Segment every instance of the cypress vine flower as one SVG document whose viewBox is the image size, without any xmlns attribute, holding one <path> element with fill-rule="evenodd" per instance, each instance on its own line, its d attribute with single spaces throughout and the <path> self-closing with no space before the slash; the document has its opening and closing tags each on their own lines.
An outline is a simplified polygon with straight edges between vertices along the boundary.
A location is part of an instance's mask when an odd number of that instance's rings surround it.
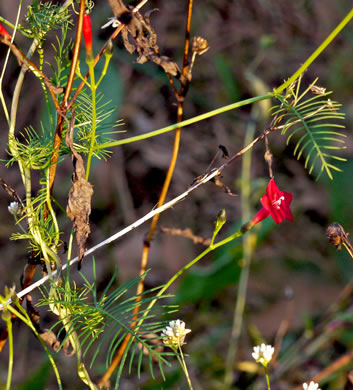
<svg viewBox="0 0 353 390">
<path fill-rule="evenodd" d="M 271 179 L 267 187 L 266 192 L 261 198 L 261 202 L 263 207 L 255 216 L 252 221 L 252 225 L 258 223 L 269 216 L 271 216 L 276 224 L 280 224 L 285 219 L 293 221 L 293 217 L 290 209 L 290 205 L 292 201 L 293 195 L 290 193 L 279 190 L 274 180 L 275 179 Z"/>
<path fill-rule="evenodd" d="M 92 43 L 92 32 L 91 19 L 89 14 L 84 14 L 83 19 L 83 34 L 85 42 L 87 56 L 91 57 L 93 56 Z"/>
<path fill-rule="evenodd" d="M 275 179 L 271 179 L 267 187 L 266 192 L 261 198 L 261 202 L 263 207 L 255 216 L 251 221 L 245 224 L 241 228 L 241 232 L 244 234 L 252 228 L 256 224 L 260 222 L 270 216 L 272 217 L 276 224 L 280 224 L 285 219 L 293 221 L 293 217 L 290 209 L 290 205 L 292 201 L 293 195 L 290 193 L 279 190 L 274 180 Z"/>
</svg>

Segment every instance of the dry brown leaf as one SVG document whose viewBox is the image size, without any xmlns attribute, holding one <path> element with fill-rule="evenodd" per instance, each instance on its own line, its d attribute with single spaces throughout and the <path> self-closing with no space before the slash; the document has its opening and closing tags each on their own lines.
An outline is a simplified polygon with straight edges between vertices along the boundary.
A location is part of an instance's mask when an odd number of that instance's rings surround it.
<svg viewBox="0 0 353 390">
<path fill-rule="evenodd" d="M 219 148 L 222 152 L 222 158 L 225 159 L 229 159 L 229 153 L 227 149 L 224 145 L 219 145 Z"/>
<path fill-rule="evenodd" d="M 56 352 L 59 350 L 60 346 L 60 342 L 57 338 L 54 332 L 48 329 L 43 329 L 45 330 L 39 333 L 39 334 L 42 340 L 50 347 Z"/>
<path fill-rule="evenodd" d="M 218 175 L 219 176 L 215 176 L 213 179 L 209 180 L 215 184 L 215 185 L 220 187 L 223 188 L 224 192 L 229 195 L 232 196 L 238 196 L 232 192 L 230 188 L 221 181 L 222 176 Z"/>
<path fill-rule="evenodd" d="M 120 0 L 108 0 L 112 8 L 114 15 L 118 21 L 125 25 L 123 28 L 121 33 L 125 48 L 132 55 L 135 51 L 138 54 L 137 63 L 142 64 L 148 61 L 153 62 L 162 67 L 165 72 L 172 75 L 172 76 L 179 77 L 181 73 L 178 65 L 166 56 L 160 56 L 157 44 L 157 35 L 151 25 L 149 16 L 154 10 L 147 12 L 144 17 L 139 12 L 133 13 L 133 7 L 127 6 Z"/>
<path fill-rule="evenodd" d="M 33 303 L 32 296 L 28 294 L 27 296 L 26 294 L 26 300 L 27 312 L 34 326 L 38 332 L 41 338 L 49 347 L 53 348 L 56 352 L 59 350 L 60 346 L 60 342 L 57 338 L 55 334 L 55 333 L 48 329 L 41 329 L 40 324 L 40 313 L 34 308 Z"/>
<path fill-rule="evenodd" d="M 79 256 L 78 267 L 80 271 L 85 249 L 86 241 L 90 233 L 89 216 L 91 212 L 91 199 L 93 195 L 93 186 L 86 180 L 85 175 L 84 163 L 82 158 L 75 150 L 73 144 L 73 124 L 71 124 L 66 137 L 66 142 L 72 153 L 72 157 L 74 169 L 73 176 L 73 183 L 69 192 L 67 208 L 66 209 L 67 215 L 73 223 L 76 236 L 76 241 L 79 249 L 78 258 Z"/>
</svg>

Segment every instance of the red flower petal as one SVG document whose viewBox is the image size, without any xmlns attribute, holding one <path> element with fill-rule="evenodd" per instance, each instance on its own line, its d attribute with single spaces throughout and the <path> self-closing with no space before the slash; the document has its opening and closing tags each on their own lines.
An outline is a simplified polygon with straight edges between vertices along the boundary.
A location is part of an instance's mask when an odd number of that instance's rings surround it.
<svg viewBox="0 0 353 390">
<path fill-rule="evenodd" d="M 0 25 L 0 35 L 4 36 L 6 38 L 11 41 L 11 36 L 1 24 Z"/>
<path fill-rule="evenodd" d="M 251 226 L 252 226 L 260 222 L 269 216 L 270 216 L 270 213 L 264 208 L 262 208 L 255 216 L 251 221 Z"/>
<path fill-rule="evenodd" d="M 276 224 L 280 224 L 285 218 L 293 222 L 293 217 L 290 209 L 290 205 L 293 197 L 291 193 L 280 191 L 278 188 L 274 180 L 275 179 L 271 179 L 267 187 L 266 192 L 261 198 L 261 202 L 263 206 L 268 212 L 272 217 Z"/>
</svg>

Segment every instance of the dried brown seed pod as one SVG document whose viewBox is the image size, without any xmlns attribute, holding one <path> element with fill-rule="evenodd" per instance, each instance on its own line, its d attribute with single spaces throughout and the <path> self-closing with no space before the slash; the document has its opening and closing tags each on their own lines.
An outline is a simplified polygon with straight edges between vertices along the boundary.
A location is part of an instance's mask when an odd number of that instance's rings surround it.
<svg viewBox="0 0 353 390">
<path fill-rule="evenodd" d="M 209 45 L 206 39 L 205 39 L 200 36 L 195 36 L 197 37 L 193 37 L 191 43 L 191 47 L 193 52 L 199 55 L 201 55 L 204 53 L 209 49 Z"/>
<path fill-rule="evenodd" d="M 326 92 L 326 88 L 315 85 L 314 84 L 311 88 L 312 93 L 320 95 L 324 94 Z"/>
<path fill-rule="evenodd" d="M 326 235 L 327 235 L 328 240 L 331 245 L 338 247 L 338 249 L 341 249 L 341 246 L 344 242 L 347 237 L 347 236 L 343 228 L 340 224 L 336 223 L 332 223 L 332 224 L 328 226 Z"/>
</svg>

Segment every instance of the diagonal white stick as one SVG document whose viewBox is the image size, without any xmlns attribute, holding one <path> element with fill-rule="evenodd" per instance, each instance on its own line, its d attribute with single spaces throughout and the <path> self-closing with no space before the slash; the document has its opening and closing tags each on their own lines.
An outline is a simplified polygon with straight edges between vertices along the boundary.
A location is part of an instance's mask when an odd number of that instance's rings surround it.
<svg viewBox="0 0 353 390">
<path fill-rule="evenodd" d="M 98 249 L 114 241 L 128 233 L 144 223 L 156 215 L 161 213 L 173 206 L 184 199 L 192 192 L 200 186 L 220 174 L 223 169 L 227 164 L 225 164 L 220 167 L 211 171 L 211 172 L 207 174 L 199 181 L 186 190 L 186 191 L 162 206 L 158 208 L 153 210 L 140 219 L 136 221 L 122 230 L 116 233 L 110 237 L 93 247 L 89 249 L 85 252 L 85 256 L 90 255 Z M 45 276 L 21 291 L 17 295 L 18 298 L 22 298 L 29 293 L 49 280 L 49 276 Z M 78 261 L 78 257 L 74 257 L 76 258 L 71 259 L 69 263 L 70 266 Z M 62 270 L 66 269 L 68 262 L 62 266 Z M 52 271 L 52 279 L 57 273 L 57 271 Z M 0 310 L 3 310 L 3 305 L 0 304 Z M 11 304 L 11 300 L 8 300 L 7 304 Z"/>
</svg>

